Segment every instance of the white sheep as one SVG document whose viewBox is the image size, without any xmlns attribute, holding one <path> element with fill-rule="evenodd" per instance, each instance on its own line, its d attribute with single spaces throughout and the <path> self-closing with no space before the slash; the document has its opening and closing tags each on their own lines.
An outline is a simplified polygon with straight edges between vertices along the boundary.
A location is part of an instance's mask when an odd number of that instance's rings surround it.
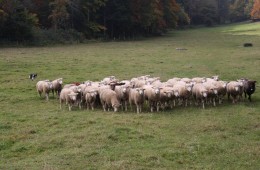
<svg viewBox="0 0 260 170">
<path fill-rule="evenodd" d="M 100 82 L 106 85 L 113 81 L 116 81 L 116 77 L 114 76 L 108 76 L 110 77 L 106 77 Z"/>
<path fill-rule="evenodd" d="M 137 113 L 141 113 L 142 111 L 142 109 L 144 101 L 144 89 L 140 88 L 132 88 L 131 90 L 130 88 L 129 95 L 129 103 L 132 109 L 132 104 L 135 104 L 136 105 Z"/>
<path fill-rule="evenodd" d="M 158 112 L 160 107 L 160 92 L 161 88 L 155 87 L 151 85 L 146 85 L 144 86 L 143 87 L 145 91 L 144 92 L 145 99 L 148 101 L 151 112 L 155 111 L 154 110 L 155 107 L 157 112 Z"/>
<path fill-rule="evenodd" d="M 160 92 L 160 101 L 162 109 L 165 109 L 165 107 L 170 106 L 172 110 L 173 106 L 173 100 L 174 102 L 179 95 L 179 92 L 175 90 L 174 89 L 173 87 L 163 86 Z"/>
<path fill-rule="evenodd" d="M 206 82 L 206 78 L 204 77 L 195 77 L 191 79 L 193 81 L 191 82 L 198 83 L 202 83 Z"/>
<path fill-rule="evenodd" d="M 180 81 L 176 83 L 173 87 L 174 91 L 177 91 L 178 93 L 178 98 L 183 101 L 183 104 L 185 101 L 185 106 L 187 106 L 188 105 L 188 101 L 190 101 L 190 105 L 191 103 L 190 99 L 192 95 L 192 88 L 193 84 L 184 82 L 182 81 Z M 174 107 L 175 105 L 175 99 L 174 101 Z"/>
<path fill-rule="evenodd" d="M 65 103 L 69 106 L 69 111 L 71 111 L 73 105 L 78 105 L 78 101 L 77 99 L 78 93 L 76 93 L 72 90 L 68 88 L 64 88 L 61 90 L 60 97 L 60 109 L 62 109 L 62 103 L 66 102 Z"/>
<path fill-rule="evenodd" d="M 116 92 L 110 89 L 102 89 L 99 93 L 100 97 L 100 101 L 103 107 L 104 111 L 109 111 L 109 107 L 110 108 L 112 107 L 114 110 L 114 112 L 117 112 L 119 107 L 120 107 L 120 103 L 118 99 L 117 98 Z"/>
<path fill-rule="evenodd" d="M 198 83 L 194 85 L 192 89 L 192 94 L 194 97 L 197 105 L 199 101 L 200 102 L 202 103 L 203 110 L 205 107 L 205 105 L 204 104 L 207 98 L 208 92 L 204 85 L 202 83 Z"/>
<path fill-rule="evenodd" d="M 52 87 L 53 98 L 54 96 L 54 91 L 56 95 L 59 99 L 59 97 L 60 93 L 62 89 L 63 79 L 64 78 L 59 78 L 57 79 L 52 81 L 53 89 Z"/>
<path fill-rule="evenodd" d="M 218 96 L 218 90 L 217 86 L 213 85 L 215 84 L 210 82 L 205 82 L 203 83 L 202 83 L 207 90 L 208 92 L 207 97 L 207 101 L 208 101 L 213 103 L 213 106 L 216 106 L 216 100 Z"/>
<path fill-rule="evenodd" d="M 85 93 L 85 102 L 87 106 L 88 111 L 89 110 L 90 106 L 93 111 L 94 109 L 98 93 L 96 90 L 92 90 Z"/>
<path fill-rule="evenodd" d="M 117 97 L 120 102 L 122 109 L 123 110 L 127 111 L 127 107 L 129 99 L 129 94 L 130 86 L 128 85 L 123 85 L 121 86 L 117 86 L 115 87 L 115 91 L 117 95 Z"/>
<path fill-rule="evenodd" d="M 48 101 L 49 99 L 49 93 L 52 89 L 53 87 L 52 83 L 48 80 L 41 80 L 43 81 L 38 81 L 36 85 L 36 89 L 40 96 L 41 98 L 41 94 L 44 93 L 45 95 L 46 100 Z"/>
<path fill-rule="evenodd" d="M 181 78 L 180 82 L 181 81 L 182 81 L 186 83 L 191 83 L 192 81 L 192 79 L 188 78 Z"/>
<path fill-rule="evenodd" d="M 228 98 L 229 100 L 231 95 L 232 98 L 232 103 L 236 103 L 237 102 L 243 88 L 243 84 L 242 82 L 232 81 L 228 83 L 227 86 L 227 92 Z"/>
<path fill-rule="evenodd" d="M 227 92 L 226 88 L 227 84 L 227 82 L 223 81 L 216 81 L 214 84 L 217 88 L 218 93 L 217 98 L 220 105 L 223 101 L 223 99 Z"/>
</svg>

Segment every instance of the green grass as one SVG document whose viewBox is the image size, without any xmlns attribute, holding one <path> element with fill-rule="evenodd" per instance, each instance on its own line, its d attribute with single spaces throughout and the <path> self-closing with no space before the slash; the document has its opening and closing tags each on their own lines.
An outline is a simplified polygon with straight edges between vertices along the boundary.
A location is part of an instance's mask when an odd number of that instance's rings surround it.
<svg viewBox="0 0 260 170">
<path fill-rule="evenodd" d="M 145 112 L 139 115 L 132 112 L 106 113 L 99 109 L 92 111 L 74 109 L 70 113 L 67 108 L 60 111 L 58 101 L 51 97 L 49 103 L 38 96 L 35 89 L 36 81 L 28 80 L 28 74 L 34 72 L 39 74 L 37 80 L 63 78 L 66 83 L 89 80 L 99 80 L 110 75 L 114 75 L 120 79 L 129 79 L 136 76 L 149 74 L 153 76 L 160 76 L 163 81 L 173 77 L 187 77 L 219 75 L 222 80 L 235 80 L 242 77 L 246 77 L 260 82 L 260 23 L 243 23 L 211 28 L 192 29 L 183 31 L 174 31 L 162 37 L 152 38 L 139 41 L 121 42 L 94 43 L 75 45 L 32 48 L 0 48 L 0 61 L 0 169 L 161 169 L 260 169 L 260 102 L 259 84 L 253 98 L 252 104 L 246 101 L 234 105 L 225 100 L 224 104 L 216 107 L 206 106 L 205 110 L 194 106 L 186 108 L 180 107 L 168 111 L 156 113 Z M 254 46 L 250 48 L 243 48 L 243 42 L 252 42 Z M 184 51 L 177 51 L 179 47 L 189 49 Z"/>
</svg>

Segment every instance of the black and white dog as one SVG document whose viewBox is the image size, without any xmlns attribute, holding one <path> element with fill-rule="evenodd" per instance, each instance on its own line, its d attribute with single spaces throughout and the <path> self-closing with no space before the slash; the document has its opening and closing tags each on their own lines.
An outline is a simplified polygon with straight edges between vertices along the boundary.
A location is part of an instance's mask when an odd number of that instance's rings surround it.
<svg viewBox="0 0 260 170">
<path fill-rule="evenodd" d="M 37 77 L 37 73 L 32 73 L 30 74 L 29 75 L 29 79 L 33 80 L 32 81 Z"/>
</svg>

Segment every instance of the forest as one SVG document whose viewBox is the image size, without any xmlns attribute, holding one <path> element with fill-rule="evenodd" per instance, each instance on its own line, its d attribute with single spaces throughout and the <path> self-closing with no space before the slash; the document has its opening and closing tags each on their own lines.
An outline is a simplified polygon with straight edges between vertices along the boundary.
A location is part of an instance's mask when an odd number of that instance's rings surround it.
<svg viewBox="0 0 260 170">
<path fill-rule="evenodd" d="M 116 39 L 120 40 L 133 39 L 137 37 L 141 37 L 162 35 L 169 30 L 174 29 L 184 29 L 188 27 L 199 25 L 208 26 L 208 27 L 220 24 L 224 24 L 248 20 L 257 21 L 260 19 L 260 0 L 123 0 L 32 0 L 0 0 L 0 40 L 1 44 L 8 42 L 13 42 L 20 43 L 29 42 L 32 44 L 42 44 L 70 42 L 82 42 L 88 39 L 103 39 L 107 40 Z"/>
</svg>

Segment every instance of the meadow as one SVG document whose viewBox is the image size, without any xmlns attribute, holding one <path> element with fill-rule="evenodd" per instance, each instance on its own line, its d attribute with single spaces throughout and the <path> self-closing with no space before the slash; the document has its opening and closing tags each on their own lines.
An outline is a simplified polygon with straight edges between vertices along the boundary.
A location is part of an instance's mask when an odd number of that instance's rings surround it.
<svg viewBox="0 0 260 170">
<path fill-rule="evenodd" d="M 202 28 L 172 31 L 163 36 L 123 42 L 97 42 L 93 41 L 85 44 L 60 45 L 45 47 L 20 47 L 0 48 L 0 169 L 117 169 L 250 169 L 254 170 L 260 168 L 260 95 L 259 91 L 260 75 L 260 23 L 251 23 L 247 22 L 210 28 Z M 121 80 L 148 74 L 155 77 L 159 76 L 163 82 L 172 77 L 187 77 L 220 75 L 220 79 L 228 81 L 244 77 L 258 81 L 256 91 L 252 96 L 252 103 L 247 100 L 234 104 L 225 99 L 224 104 L 214 107 L 207 104 L 205 109 L 195 106 L 184 107 L 179 106 L 171 110 L 162 111 L 157 113 L 151 113 L 146 110 L 140 114 L 131 111 L 123 112 L 103 112 L 101 108 L 94 111 L 81 110 L 74 108 L 70 113 L 67 108 L 60 110 L 58 100 L 51 95 L 50 100 L 47 102 L 36 93 L 35 85 L 38 80 L 64 78 L 64 83 L 79 82 L 88 80 L 99 81 L 107 76 L 113 75 Z M 28 79 L 29 73 L 38 72 L 38 78 L 34 81 Z M 242 47 L 247 42 L 253 43 L 253 47 Z M 176 48 L 185 48 L 188 50 L 176 50 Z"/>
</svg>

